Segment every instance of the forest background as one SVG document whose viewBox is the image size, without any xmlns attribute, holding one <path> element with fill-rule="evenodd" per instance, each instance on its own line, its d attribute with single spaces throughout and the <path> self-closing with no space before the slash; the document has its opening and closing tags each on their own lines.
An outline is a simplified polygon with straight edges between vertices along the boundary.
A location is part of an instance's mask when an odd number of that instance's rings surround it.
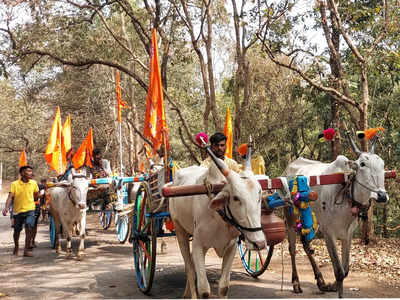
<svg viewBox="0 0 400 300">
<path fill-rule="evenodd" d="M 160 63 L 172 156 L 180 166 L 188 166 L 200 162 L 200 153 L 193 140 L 196 133 L 203 131 L 210 134 L 223 129 L 226 109 L 231 108 L 234 131 L 234 148 L 252 137 L 255 143 L 256 152 L 264 157 L 267 175 L 273 177 L 281 175 L 289 162 L 300 156 L 326 162 L 332 161 L 340 154 L 356 159 L 344 134 L 344 123 L 354 132 L 380 126 L 385 127 L 375 150 L 384 160 L 386 169 L 400 170 L 399 128 L 400 124 L 400 37 L 398 33 L 400 18 L 400 1 L 361 0 L 356 1 L 310 0 L 265 1 L 261 0 L 48 0 L 3 0 L 0 4 L 0 129 L 0 160 L 3 164 L 3 179 L 14 180 L 18 174 L 18 158 L 22 150 L 26 151 L 29 163 L 34 166 L 37 179 L 56 175 L 49 171 L 43 157 L 56 107 L 60 105 L 63 122 L 69 113 L 72 120 L 72 143 L 78 148 L 91 126 L 94 132 L 95 146 L 100 147 L 116 170 L 119 165 L 119 125 L 116 121 L 115 68 L 121 72 L 122 99 L 130 106 L 122 111 L 123 147 L 123 161 L 128 175 L 136 172 L 143 158 L 143 125 L 149 74 L 149 59 L 152 29 L 157 28 Z M 398 236 L 400 219 L 400 190 L 393 179 L 385 183 L 391 199 L 386 207 L 376 207 L 369 213 L 375 224 L 371 231 L 386 236 Z M 333 142 L 320 142 L 317 137 L 325 128 L 334 127 L 337 133 Z M 358 140 L 360 149 L 368 151 L 368 141 Z"/>
</svg>

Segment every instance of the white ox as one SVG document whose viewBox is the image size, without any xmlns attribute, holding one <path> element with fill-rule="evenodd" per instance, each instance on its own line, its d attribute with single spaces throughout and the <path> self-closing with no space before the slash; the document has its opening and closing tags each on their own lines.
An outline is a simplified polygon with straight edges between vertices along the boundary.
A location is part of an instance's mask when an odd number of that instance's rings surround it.
<svg viewBox="0 0 400 300">
<path fill-rule="evenodd" d="M 69 256 L 71 253 L 71 241 L 74 225 L 77 225 L 79 232 L 80 242 L 77 257 L 80 259 L 84 252 L 84 244 L 86 224 L 86 202 L 88 187 L 88 182 L 86 174 L 86 170 L 83 168 L 78 171 L 73 169 L 66 182 L 61 182 L 60 185 L 49 189 L 51 198 L 50 205 L 50 212 L 54 220 L 56 229 L 56 236 L 55 245 L 58 254 L 61 250 L 61 245 L 59 241 L 60 229 L 61 224 L 63 232 L 67 237 L 67 242 L 66 251 Z"/>
<path fill-rule="evenodd" d="M 226 166 L 221 160 L 214 158 L 220 163 L 219 167 L 226 176 L 225 178 L 213 162 L 209 168 L 194 166 L 182 169 L 176 172 L 173 185 L 177 186 L 197 184 L 204 184 L 205 182 L 216 183 L 227 182 L 222 190 L 216 195 L 198 195 L 187 197 L 173 198 L 169 200 L 169 205 L 171 216 L 175 224 L 176 234 L 181 252 L 185 263 L 185 270 L 187 277 L 184 297 L 200 298 L 206 298 L 210 296 L 210 289 L 205 270 L 205 255 L 210 248 L 214 248 L 218 256 L 223 258 L 221 277 L 219 281 L 218 293 L 220 298 L 226 298 L 229 288 L 230 274 L 236 248 L 236 242 L 241 230 L 244 235 L 246 244 L 249 249 L 262 249 L 265 245 L 265 238 L 261 228 L 261 187 L 246 163 L 246 170 L 238 174 L 233 171 L 228 171 Z M 236 223 L 236 227 L 224 221 L 217 211 L 225 211 L 227 216 Z M 189 239 L 193 235 L 192 246 L 192 253 L 190 253 Z M 194 283 L 197 278 L 197 285 Z M 196 293 L 196 285 L 198 293 Z"/>
<path fill-rule="evenodd" d="M 344 156 L 338 156 L 336 160 L 331 163 L 323 163 L 302 158 L 299 158 L 288 165 L 284 175 L 319 175 L 353 171 L 354 175 L 346 185 L 339 184 L 314 186 L 310 188 L 318 193 L 318 200 L 313 203 L 312 209 L 315 213 L 321 231 L 322 231 L 334 270 L 336 282 L 332 284 L 326 284 L 320 271 L 312 255 L 312 251 L 304 240 L 303 245 L 312 266 L 318 286 L 321 291 L 337 291 L 340 299 L 343 295 L 343 280 L 348 275 L 352 235 L 357 223 L 357 219 L 360 213 L 367 214 L 371 199 L 381 203 L 388 202 L 388 197 L 384 185 L 384 162 L 378 155 L 374 154 L 374 143 L 369 152 L 360 152 L 351 139 L 354 151 L 359 155 L 357 161 L 350 161 Z M 289 248 L 292 264 L 292 281 L 294 293 L 302 293 L 300 285 L 295 262 L 296 233 L 294 227 L 297 217 L 289 215 L 288 209 L 284 209 L 287 221 Z M 341 261 L 338 255 L 336 244 L 337 239 L 341 240 L 342 252 Z"/>
</svg>

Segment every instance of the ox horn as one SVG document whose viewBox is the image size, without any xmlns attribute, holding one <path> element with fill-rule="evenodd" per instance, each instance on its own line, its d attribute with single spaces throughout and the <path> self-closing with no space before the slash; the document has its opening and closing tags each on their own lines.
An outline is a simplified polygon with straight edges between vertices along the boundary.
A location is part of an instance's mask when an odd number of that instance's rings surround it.
<svg viewBox="0 0 400 300">
<path fill-rule="evenodd" d="M 350 135 L 348 131 L 346 131 L 346 134 L 349 140 L 353 150 L 358 156 L 362 153 L 361 152 L 357 146 L 356 145 L 354 141 Z"/>
<path fill-rule="evenodd" d="M 252 138 L 250 135 L 250 141 L 247 146 L 248 148 L 248 150 L 246 156 L 245 166 L 245 170 L 252 171 L 251 160 L 251 156 L 252 152 L 251 154 L 252 144 Z"/>
<path fill-rule="evenodd" d="M 217 158 L 213 152 L 211 150 L 210 145 L 209 147 L 201 136 L 200 138 L 201 142 L 202 140 L 203 146 L 206 146 L 206 150 L 209 155 L 223 175 L 226 177 L 228 176 L 230 171 L 226 164 L 221 160 Z"/>
<path fill-rule="evenodd" d="M 375 136 L 371 144 L 371 146 L 369 152 L 371 154 L 375 154 L 375 146 L 378 139 L 377 136 Z"/>
</svg>

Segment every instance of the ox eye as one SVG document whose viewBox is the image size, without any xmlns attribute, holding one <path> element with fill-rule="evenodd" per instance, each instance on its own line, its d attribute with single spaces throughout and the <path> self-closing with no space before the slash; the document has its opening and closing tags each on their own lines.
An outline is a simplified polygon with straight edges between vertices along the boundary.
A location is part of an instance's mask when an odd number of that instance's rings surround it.
<svg viewBox="0 0 400 300">
<path fill-rule="evenodd" d="M 361 162 L 360 165 L 361 167 L 365 167 L 367 165 L 363 162 Z"/>
<path fill-rule="evenodd" d="M 240 200 L 236 195 L 235 197 L 234 195 L 233 200 L 236 201 L 240 202 Z"/>
</svg>

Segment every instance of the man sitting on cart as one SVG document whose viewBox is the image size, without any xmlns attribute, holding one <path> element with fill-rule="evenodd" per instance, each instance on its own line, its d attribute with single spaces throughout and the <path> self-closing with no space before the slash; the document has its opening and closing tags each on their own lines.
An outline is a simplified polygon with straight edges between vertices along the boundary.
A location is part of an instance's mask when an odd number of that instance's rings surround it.
<svg viewBox="0 0 400 300">
<path fill-rule="evenodd" d="M 91 206 L 89 202 L 94 202 L 93 205 L 96 206 L 101 205 L 101 209 L 103 210 L 107 208 L 109 209 L 111 204 L 117 200 L 117 196 L 115 192 L 111 189 L 109 185 L 102 184 L 96 185 L 91 184 L 94 189 L 89 190 L 87 199 L 90 207 Z M 89 171 L 92 175 L 93 179 L 101 178 L 105 178 L 109 177 L 112 173 L 110 163 L 108 160 L 102 158 L 102 153 L 100 149 L 97 148 L 93 150 L 93 157 L 92 168 L 89 167 Z"/>
<path fill-rule="evenodd" d="M 226 148 L 226 144 L 227 138 L 224 134 L 220 132 L 217 132 L 211 136 L 210 139 L 211 147 L 211 151 L 220 159 L 224 160 L 224 161 L 228 168 L 238 173 L 240 173 L 241 169 L 241 166 L 235 160 L 228 158 L 230 157 L 225 156 Z M 212 161 L 211 157 L 208 156 L 205 160 L 202 161 L 201 166 L 205 167 L 209 167 Z"/>
</svg>

